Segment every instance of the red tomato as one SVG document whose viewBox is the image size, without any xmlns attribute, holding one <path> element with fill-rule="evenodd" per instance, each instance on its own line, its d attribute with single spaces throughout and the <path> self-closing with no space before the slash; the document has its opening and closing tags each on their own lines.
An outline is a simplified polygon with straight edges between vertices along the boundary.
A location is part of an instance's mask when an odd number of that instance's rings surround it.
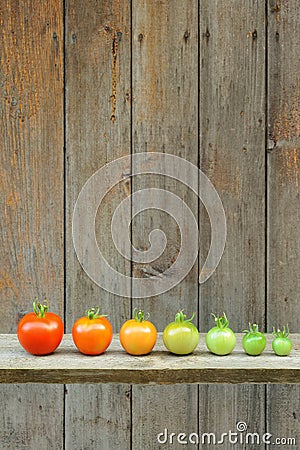
<svg viewBox="0 0 300 450">
<path fill-rule="evenodd" d="M 156 342 L 157 338 L 157 331 L 154 325 L 149 321 L 144 319 L 144 312 L 140 309 L 134 316 L 134 318 L 127 321 L 123 324 L 120 330 L 120 341 L 122 346 L 127 353 L 138 356 L 147 354 L 151 352 Z"/>
<path fill-rule="evenodd" d="M 87 355 L 99 355 L 105 352 L 105 351 L 109 346 L 112 340 L 113 333 L 112 326 L 108 319 L 103 315 L 99 315 L 99 309 L 91 308 L 88 311 L 86 316 L 80 318 L 73 324 L 72 335 L 74 343 L 80 352 Z"/>
<path fill-rule="evenodd" d="M 48 312 L 48 304 L 44 305 L 34 302 L 33 305 L 34 312 L 26 314 L 19 322 L 17 330 L 17 335 L 20 343 L 26 351 L 34 355 L 46 355 L 54 352 L 59 345 L 62 339 L 64 331 L 64 326 L 61 318 L 57 315 L 51 312 Z"/>
</svg>

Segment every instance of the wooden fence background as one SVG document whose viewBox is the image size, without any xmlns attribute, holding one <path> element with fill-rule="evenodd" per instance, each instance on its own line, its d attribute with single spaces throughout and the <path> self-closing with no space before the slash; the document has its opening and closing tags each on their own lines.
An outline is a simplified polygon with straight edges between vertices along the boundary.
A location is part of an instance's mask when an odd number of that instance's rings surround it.
<svg viewBox="0 0 300 450">
<path fill-rule="evenodd" d="M 36 296 L 48 298 L 53 311 L 64 315 L 67 333 L 73 322 L 90 305 L 101 304 L 103 311 L 108 313 L 116 332 L 137 304 L 150 311 L 152 319 L 161 331 L 180 306 L 191 312 L 196 310 L 200 331 L 206 331 L 213 324 L 209 313 L 226 311 L 234 330 L 242 331 L 251 319 L 270 332 L 273 325 L 289 323 L 292 331 L 299 332 L 300 240 L 300 4 L 298 0 L 132 0 L 65 0 L 0 0 L 1 59 L 0 80 L 1 147 L 0 160 L 1 205 L 0 288 L 1 305 L 0 328 L 1 333 L 15 333 L 18 321 Z M 231 385 L 130 386 L 124 385 L 34 385 L 2 386 L 0 390 L 0 441 L 2 449 L 134 450 L 159 448 L 156 437 L 164 428 L 176 432 L 225 432 L 236 429 L 236 421 L 246 421 L 249 431 L 299 438 L 300 390 L 297 386 Z M 118 255 L 108 233 L 112 213 L 121 200 L 136 189 L 153 186 L 171 190 L 184 199 L 200 220 L 201 248 L 198 263 L 182 283 L 161 296 L 140 301 L 120 298 L 106 292 L 93 283 L 81 269 L 72 245 L 71 222 L 75 201 L 84 183 L 98 168 L 120 156 L 141 151 L 161 151 L 184 157 L 201 168 L 214 184 L 224 204 L 228 227 L 226 249 L 217 271 L 204 285 L 198 286 L 198 268 L 203 262 L 210 240 L 210 230 L 207 216 L 197 197 L 180 183 L 157 176 L 134 177 L 131 183 L 120 183 L 108 196 L 97 216 L 96 226 L 98 240 L 109 261 L 122 273 L 143 276 L 141 268 Z M 132 224 L 133 243 L 142 250 L 147 245 L 149 230 L 162 227 L 168 236 L 167 252 L 145 270 L 163 271 L 178 254 L 180 240 L 175 222 L 165 214 L 157 212 L 141 214 Z M 162 448 L 182 448 L 176 444 Z"/>
</svg>

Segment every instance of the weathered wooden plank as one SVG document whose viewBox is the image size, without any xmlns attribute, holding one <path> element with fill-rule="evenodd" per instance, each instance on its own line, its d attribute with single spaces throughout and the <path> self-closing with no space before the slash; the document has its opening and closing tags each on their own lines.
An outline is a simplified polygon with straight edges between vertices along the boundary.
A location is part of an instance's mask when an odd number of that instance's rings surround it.
<svg viewBox="0 0 300 450">
<path fill-rule="evenodd" d="M 130 301 L 107 292 L 93 282 L 82 269 L 77 259 L 72 242 L 72 217 L 75 203 L 80 191 L 87 180 L 101 167 L 119 157 L 130 154 L 130 3 L 125 0 L 99 2 L 93 0 L 83 5 L 81 1 L 67 2 L 66 19 L 66 136 L 67 143 L 66 152 L 67 238 L 67 309 L 66 323 L 69 330 L 76 319 L 88 308 L 99 304 L 103 313 L 108 313 L 116 332 L 120 325 L 129 315 Z M 130 184 L 123 182 L 106 196 L 97 213 L 95 229 L 99 246 L 110 264 L 117 270 L 130 276 L 130 263 L 118 254 L 111 237 L 110 228 L 112 215 L 116 207 L 130 192 Z M 85 230 L 83 224 L 82 240 L 95 230 Z M 114 279 L 109 279 L 113 290 Z"/>
<path fill-rule="evenodd" d="M 63 429 L 63 418 L 64 414 L 62 401 L 64 388 L 62 385 L 56 385 L 48 386 L 39 384 L 17 385 L 9 384 L 11 385 L 1 385 L 4 389 L 5 395 L 1 395 L 0 430 L 0 441 L 3 449 L 8 450 L 24 449 L 35 450 L 38 448 L 44 450 L 59 449 L 63 449 L 63 438 L 64 434 Z"/>
<path fill-rule="evenodd" d="M 244 354 L 241 342 L 243 334 L 237 334 L 237 345 L 232 354 L 224 357 L 220 357 L 209 353 L 205 345 L 205 336 L 201 334 L 200 343 L 193 354 L 180 357 L 169 353 L 165 348 L 160 334 L 157 344 L 151 354 L 139 357 L 130 356 L 121 348 L 118 335 L 114 335 L 112 344 L 104 354 L 93 357 L 88 357 L 79 353 L 74 345 L 71 335 L 65 335 L 62 344 L 54 354 L 43 357 L 38 357 L 28 354 L 20 346 L 15 335 L 0 335 L 0 382 L 5 383 L 19 382 L 68 383 L 119 383 L 145 384 L 221 383 L 300 383 L 300 335 L 292 335 L 294 347 L 290 355 L 285 358 L 280 358 L 273 353 L 271 346 L 272 336 L 268 334 L 268 345 L 263 355 L 255 358 Z M 105 397 L 105 392 L 96 394 Z M 181 393 L 188 386 L 182 386 Z M 97 391 L 95 387 L 95 396 Z"/>
<path fill-rule="evenodd" d="M 300 326 L 299 311 L 299 292 L 300 284 L 298 275 L 300 268 L 300 244 L 299 240 L 300 224 L 299 198 L 300 194 L 300 177 L 299 173 L 300 161 L 300 61 L 299 57 L 300 47 L 300 5 L 296 0 L 288 1 L 269 0 L 268 5 L 268 135 L 268 287 L 267 316 L 268 329 L 289 323 L 291 330 L 298 331 Z M 267 387 L 267 407 L 268 429 L 276 436 L 295 437 L 299 443 L 299 426 L 300 392 L 298 386 L 292 389 L 288 386 Z"/>
<path fill-rule="evenodd" d="M 132 440 L 136 448 L 150 449 L 159 448 L 164 444 L 169 448 L 173 448 L 177 449 L 183 446 L 178 444 L 176 438 L 170 441 L 170 434 L 184 432 L 188 434 L 197 432 L 197 426 L 193 409 L 190 402 L 195 394 L 195 386 L 186 384 L 175 389 L 173 386 L 143 386 L 138 389 L 139 395 L 135 397 L 132 422 L 137 425 L 133 427 Z M 147 407 L 144 399 L 149 402 Z M 148 428 L 151 423 L 151 429 Z"/>
<path fill-rule="evenodd" d="M 267 405 L 267 430 L 272 436 L 272 442 L 279 438 L 278 444 L 290 449 L 296 448 L 299 444 L 300 435 L 299 400 L 299 386 L 285 385 L 276 385 L 268 386 Z M 290 439 L 289 441 L 284 439 Z"/>
<path fill-rule="evenodd" d="M 136 1 L 133 8 L 133 129 L 133 154 L 140 152 L 164 152 L 187 159 L 197 167 L 198 157 L 197 150 L 198 146 L 197 129 L 198 122 L 197 111 L 198 68 L 197 25 L 197 2 L 193 1 L 188 5 L 179 1 L 169 2 L 163 1 L 158 4 L 152 2 Z M 134 247 L 144 252 L 149 246 L 149 233 L 156 228 L 162 229 L 165 233 L 168 241 L 166 249 L 162 256 L 147 264 L 133 263 L 133 276 L 139 278 L 162 274 L 176 259 L 180 250 L 191 251 L 180 246 L 182 242 L 176 220 L 165 212 L 151 209 L 142 213 L 133 220 L 132 237 Z M 186 278 L 171 290 L 159 296 L 150 295 L 145 289 L 144 296 L 153 298 L 132 302 L 137 306 L 144 305 L 159 328 L 163 327 L 167 320 L 172 320 L 179 307 L 184 308 L 191 313 L 198 310 L 196 297 L 198 292 L 197 275 L 197 263 Z M 173 192 L 187 204 L 197 220 L 198 214 L 198 198 L 188 187 L 173 179 L 164 176 L 164 166 L 161 170 L 162 175 L 148 175 L 136 176 L 133 180 L 133 190 L 157 188 Z M 133 199 L 133 209 L 144 206 L 145 198 L 139 200 Z M 197 186 L 198 174 L 191 173 L 192 180 Z M 166 211 L 170 200 L 167 196 L 163 201 Z M 184 209 L 178 209 L 177 218 L 184 216 Z M 186 223 L 184 233 L 188 233 L 190 224 Z M 133 283 L 133 297 L 137 294 Z M 179 163 L 174 159 L 173 166 Z"/>
<path fill-rule="evenodd" d="M 261 395 L 263 387 L 256 384 L 251 386 L 239 385 L 229 385 L 210 385 L 204 386 L 202 392 L 206 392 L 204 398 L 205 402 L 200 411 L 199 418 L 199 433 L 204 445 L 199 448 L 210 448 L 215 443 L 214 448 L 220 450 L 225 447 L 230 448 L 230 444 L 236 443 L 237 446 L 242 449 L 253 449 L 264 448 L 264 444 L 262 444 L 262 436 L 266 432 L 263 418 L 265 417 L 264 404 L 261 400 Z M 251 443 L 250 437 L 246 443 L 246 433 L 258 433 L 259 437 Z M 215 433 L 211 438 L 210 445 L 209 444 L 208 437 L 204 433 Z M 232 434 L 230 443 L 229 436 L 230 430 Z"/>
<path fill-rule="evenodd" d="M 295 276 L 300 270 L 300 211 L 299 207 L 300 181 L 300 81 L 299 73 L 300 67 L 299 50 L 300 46 L 300 33 L 299 29 L 300 17 L 300 4 L 295 0 L 288 2 L 269 1 L 269 23 L 268 42 L 269 54 L 268 77 L 268 115 L 269 131 L 268 174 L 268 300 L 268 327 L 289 323 L 291 330 L 299 330 L 300 323 L 299 314 L 295 313 L 299 307 L 298 295 L 300 286 L 299 277 Z"/>
<path fill-rule="evenodd" d="M 200 330 L 208 330 L 214 323 L 209 317 L 211 312 L 218 313 L 225 311 L 234 330 L 243 330 L 249 321 L 264 325 L 265 312 L 265 145 L 265 2 L 236 0 L 225 2 L 201 0 L 200 8 L 200 167 L 216 187 L 224 206 L 227 223 L 227 237 L 225 250 L 219 266 L 211 278 L 200 287 Z M 232 430 L 232 421 L 247 417 L 251 425 L 259 418 L 260 430 L 264 425 L 264 387 L 239 389 L 225 386 L 199 386 L 199 407 L 200 425 L 211 430 Z M 202 266 L 210 245 L 210 224 L 203 207 L 200 211 L 200 258 Z M 224 404 L 225 397 L 227 405 L 222 414 L 214 414 L 217 402 Z M 216 398 L 209 420 L 205 418 L 212 398 Z M 248 407 L 255 402 L 255 409 Z"/>
<path fill-rule="evenodd" d="M 61 1 L 43 2 L 28 0 L 21 2 L 10 0 L 0 6 L 0 39 L 1 43 L 0 70 L 0 134 L 1 138 L 0 165 L 0 193 L 1 199 L 0 222 L 0 257 L 1 261 L 0 278 L 0 293 L 1 309 L 0 326 L 2 332 L 15 332 L 18 321 L 24 312 L 31 309 L 33 299 L 37 296 L 41 299 L 48 298 L 51 310 L 63 314 L 63 100 L 62 96 L 63 84 L 63 6 Z M 6 449 L 50 449 L 62 447 L 63 433 L 63 390 L 61 386 L 31 386 L 2 386 L 0 393 L 1 410 L 0 423 L 0 446 Z M 45 422 L 49 431 L 45 433 Z"/>
<path fill-rule="evenodd" d="M 66 393 L 66 401 L 65 405 L 67 413 L 66 418 L 67 418 L 66 429 L 70 431 L 66 435 L 65 449 L 70 450 L 77 449 L 86 450 L 95 449 L 93 450 L 130 449 L 130 415 L 130 406 L 131 390 L 130 386 L 125 387 L 121 385 L 113 385 L 106 389 L 99 389 L 93 384 L 77 386 L 68 385 Z M 74 408 L 74 398 L 76 398 L 76 408 Z M 95 431 L 91 433 L 87 433 L 87 429 Z M 72 399 L 69 405 L 69 398 Z"/>
<path fill-rule="evenodd" d="M 198 8 L 197 1 L 183 2 L 179 0 L 154 2 L 139 0 L 133 2 L 132 19 L 133 28 L 132 49 L 133 96 L 132 113 L 133 154 L 140 152 L 163 152 L 183 157 L 197 166 L 198 158 L 197 114 L 198 70 Z M 198 198 L 188 187 L 173 179 L 163 176 L 164 166 L 161 166 L 162 175 L 148 175 L 138 176 L 133 179 L 133 192 L 143 189 L 159 188 L 164 191 L 161 195 L 162 211 L 151 209 L 142 213 L 133 220 L 132 231 L 132 243 L 137 249 L 144 251 L 149 248 L 148 234 L 155 229 L 164 230 L 167 240 L 167 246 L 162 256 L 149 263 L 141 264 L 133 262 L 133 277 L 144 278 L 155 275 L 159 276 L 172 265 L 178 256 L 180 249 L 189 252 L 189 246 L 183 247 L 176 219 L 184 218 L 183 208 L 178 208 L 175 214 L 175 219 L 165 212 L 169 203 L 168 198 L 164 199 L 165 191 L 172 191 L 189 206 L 197 221 L 198 213 Z M 181 424 L 188 424 L 189 429 L 197 428 L 197 387 L 184 385 L 179 387 L 158 388 L 150 386 L 146 390 L 133 385 L 133 410 L 132 449 L 149 448 L 157 448 L 156 436 L 166 421 L 166 410 L 172 411 L 176 402 L 181 405 L 181 415 L 174 415 L 170 422 L 174 428 L 179 428 Z M 197 262 L 185 279 L 171 290 L 160 295 L 154 295 L 145 289 L 145 298 L 133 301 L 133 306 L 142 307 L 151 314 L 151 318 L 160 331 L 172 319 L 179 308 L 185 308 L 188 315 L 198 311 L 198 270 Z M 146 199 L 132 201 L 132 210 L 138 209 L 146 204 Z M 189 237 L 189 228 L 186 222 L 183 233 Z M 133 281 L 132 294 L 136 296 L 136 289 Z M 198 185 L 197 175 L 191 181 Z M 190 246 L 197 246 L 197 242 L 191 242 Z M 136 164 L 133 159 L 133 171 Z"/>
<path fill-rule="evenodd" d="M 114 331 L 118 331 L 121 323 L 130 316 L 130 301 L 107 292 L 91 281 L 78 263 L 72 243 L 71 223 L 74 205 L 78 195 L 85 182 L 101 167 L 119 157 L 130 153 L 130 88 L 131 84 L 130 69 L 130 2 L 126 0 L 118 0 L 114 2 L 90 0 L 86 2 L 66 1 L 66 183 L 67 225 L 66 236 L 66 325 L 69 332 L 75 319 L 83 314 L 88 307 L 99 305 L 103 314 L 108 314 L 113 325 Z M 130 419 L 128 395 L 128 387 L 94 386 L 92 405 L 85 395 L 93 388 L 69 387 L 66 399 L 66 448 L 103 448 L 126 449 L 130 440 Z M 101 204 L 96 217 L 96 234 L 99 246 L 109 263 L 119 272 L 130 275 L 130 263 L 120 256 L 114 247 L 110 231 L 111 218 L 116 207 L 130 192 L 130 183 L 123 182 L 110 192 Z M 94 231 L 84 228 L 85 217 L 83 220 L 82 240 Z M 121 427 L 118 434 L 113 430 L 119 422 Z M 81 409 L 78 415 L 78 398 L 82 399 Z M 115 279 L 109 278 L 110 286 L 114 287 Z M 101 437 L 99 437 L 99 419 L 101 423 Z M 93 443 L 89 436 L 97 437 Z M 118 436 L 120 440 L 117 446 Z"/>
</svg>

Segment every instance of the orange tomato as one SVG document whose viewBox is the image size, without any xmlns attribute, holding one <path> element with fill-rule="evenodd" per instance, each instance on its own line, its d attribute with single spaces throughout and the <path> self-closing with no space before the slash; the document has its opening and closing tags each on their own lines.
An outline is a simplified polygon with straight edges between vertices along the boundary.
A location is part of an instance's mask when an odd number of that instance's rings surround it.
<svg viewBox="0 0 300 450">
<path fill-rule="evenodd" d="M 99 355 L 105 352 L 105 351 L 109 346 L 112 340 L 113 333 L 112 326 L 108 319 L 104 316 L 99 314 L 99 309 L 92 308 L 88 310 L 87 315 L 78 319 L 74 324 L 72 330 L 72 336 L 75 345 L 80 352 L 87 355 Z"/>
<path fill-rule="evenodd" d="M 121 327 L 119 336 L 121 345 L 127 353 L 138 356 L 147 354 L 151 352 L 156 342 L 157 338 L 157 331 L 154 325 L 149 321 L 145 319 L 144 311 L 138 310 L 135 314 L 133 319 L 126 321 Z"/>
</svg>

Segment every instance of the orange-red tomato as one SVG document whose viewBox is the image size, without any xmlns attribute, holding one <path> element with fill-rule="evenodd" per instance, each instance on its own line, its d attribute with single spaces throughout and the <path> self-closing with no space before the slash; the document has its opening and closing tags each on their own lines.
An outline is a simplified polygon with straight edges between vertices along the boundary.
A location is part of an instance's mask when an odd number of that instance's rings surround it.
<svg viewBox="0 0 300 450">
<path fill-rule="evenodd" d="M 147 354 L 151 352 L 156 342 L 157 338 L 157 331 L 154 325 L 149 321 L 145 320 L 143 311 L 140 310 L 135 314 L 134 318 L 127 321 L 123 324 L 120 330 L 120 341 L 122 346 L 127 353 L 138 356 Z"/>
<path fill-rule="evenodd" d="M 74 324 L 72 330 L 72 335 L 74 343 L 80 352 L 87 355 L 99 355 L 105 352 L 112 340 L 113 333 L 112 326 L 108 319 L 104 316 L 99 314 L 99 309 L 92 308 L 88 310 L 87 315 L 78 319 Z"/>
<path fill-rule="evenodd" d="M 34 302 L 33 305 L 34 311 L 25 315 L 19 322 L 17 330 L 17 335 L 20 343 L 26 351 L 34 355 L 45 355 L 53 353 L 60 343 L 62 339 L 64 331 L 64 326 L 61 318 L 57 315 L 51 312 L 48 312 L 48 305 L 44 305 Z"/>
</svg>

